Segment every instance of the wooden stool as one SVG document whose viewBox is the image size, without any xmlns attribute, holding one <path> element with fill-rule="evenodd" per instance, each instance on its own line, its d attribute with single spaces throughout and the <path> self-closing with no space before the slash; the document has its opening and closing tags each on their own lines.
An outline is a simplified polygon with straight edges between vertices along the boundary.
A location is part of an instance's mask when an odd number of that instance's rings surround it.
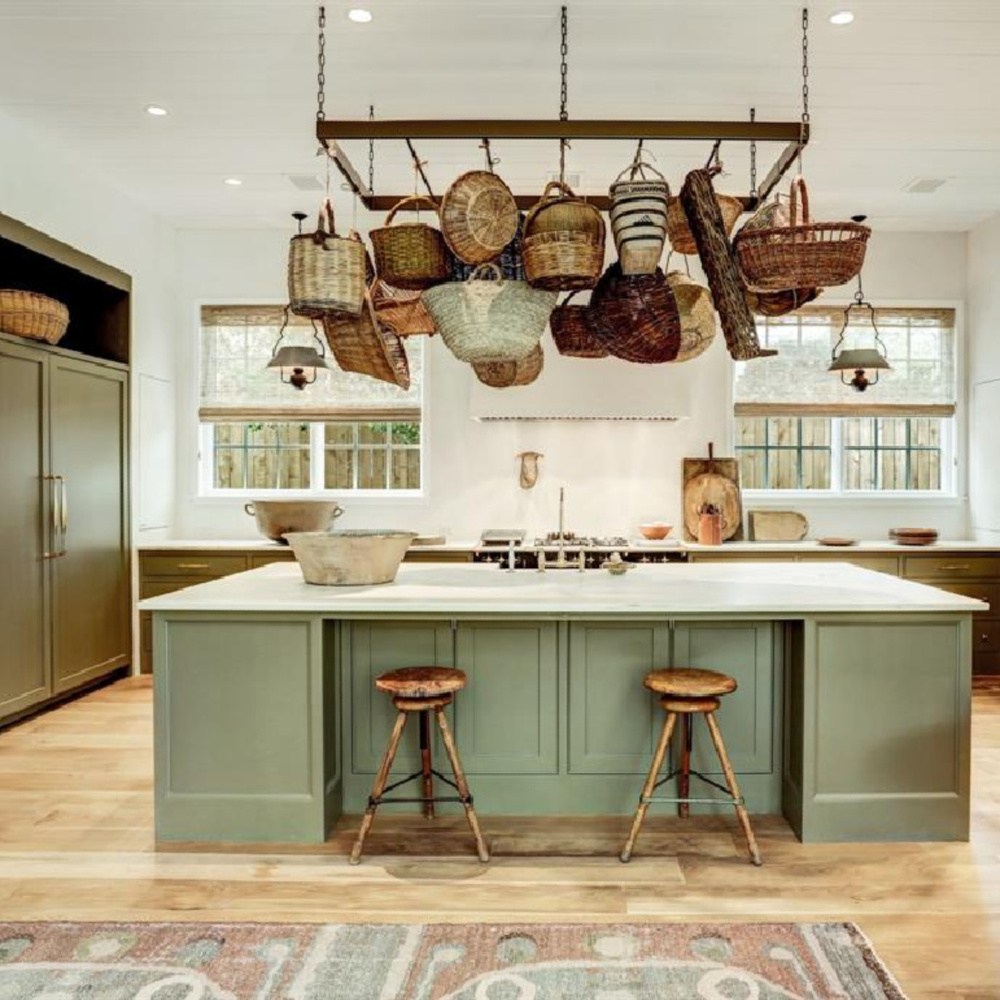
<svg viewBox="0 0 1000 1000">
<path fill-rule="evenodd" d="M 398 713 L 392 734 L 374 783 L 372 791 L 350 859 L 352 866 L 358 864 L 377 809 L 384 802 L 421 802 L 426 819 L 434 818 L 434 802 L 462 802 L 474 838 L 479 861 L 489 862 L 489 854 L 481 832 L 457 749 L 444 710 L 453 701 L 454 693 L 466 687 L 466 674 L 458 669 L 435 667 L 415 667 L 396 670 L 376 678 L 375 688 L 391 695 Z M 413 713 L 419 714 L 419 735 L 421 758 L 421 770 L 388 786 L 387 782 L 408 717 Z M 435 715 L 454 776 L 454 782 L 433 768 L 431 759 L 430 712 Z M 422 795 L 414 798 L 385 798 L 384 794 L 417 779 L 422 781 Z M 435 796 L 433 782 L 435 776 L 456 790 L 459 796 L 446 797 Z"/>
<path fill-rule="evenodd" d="M 702 781 L 726 793 L 734 806 L 746 840 L 751 862 L 760 866 L 762 862 L 744 802 L 714 714 L 720 704 L 719 698 L 736 690 L 736 679 L 715 671 L 692 669 L 654 670 L 645 677 L 644 686 L 649 690 L 661 695 L 661 705 L 667 713 L 663 728 L 641 796 L 629 836 L 620 856 L 622 862 L 629 861 L 650 803 L 655 801 L 677 803 L 680 817 L 688 817 L 690 802 L 719 802 L 727 799 L 695 799 L 690 796 L 690 776 L 694 775 Z M 693 714 L 703 714 L 725 776 L 727 787 L 690 768 Z M 678 717 L 682 718 L 683 738 L 680 767 L 672 769 L 665 777 L 658 779 Z M 655 789 L 676 776 L 678 780 L 678 798 L 654 797 Z"/>
</svg>

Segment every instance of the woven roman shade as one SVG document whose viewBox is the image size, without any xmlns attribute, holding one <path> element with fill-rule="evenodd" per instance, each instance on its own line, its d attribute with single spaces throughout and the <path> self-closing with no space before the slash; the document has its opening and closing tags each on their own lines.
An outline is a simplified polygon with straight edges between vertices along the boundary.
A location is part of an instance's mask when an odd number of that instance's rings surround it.
<svg viewBox="0 0 1000 1000">
<path fill-rule="evenodd" d="M 951 417 L 956 411 L 956 346 L 954 309 L 877 308 L 875 318 L 893 370 L 881 372 L 879 382 L 862 394 L 843 384 L 837 375 L 829 372 L 831 353 L 843 326 L 844 308 L 808 306 L 784 317 L 758 319 L 758 335 L 762 346 L 779 350 L 779 356 L 737 364 L 734 400 L 737 417 L 814 416 Z M 855 324 L 852 319 L 843 347 L 872 347 L 874 334 L 866 314 Z"/>
<path fill-rule="evenodd" d="M 331 370 L 318 373 L 317 382 L 299 391 L 281 382 L 276 370 L 266 368 L 283 321 L 284 310 L 277 306 L 212 305 L 201 308 L 200 421 L 207 422 L 280 421 L 294 420 L 327 421 L 342 420 L 418 422 L 421 418 L 423 351 L 422 338 L 412 338 L 407 345 L 411 375 L 411 389 L 404 391 L 395 386 L 362 375 L 340 371 L 328 350 L 326 358 Z M 314 345 L 312 323 L 307 319 L 291 315 L 283 343 L 298 346 Z"/>
</svg>

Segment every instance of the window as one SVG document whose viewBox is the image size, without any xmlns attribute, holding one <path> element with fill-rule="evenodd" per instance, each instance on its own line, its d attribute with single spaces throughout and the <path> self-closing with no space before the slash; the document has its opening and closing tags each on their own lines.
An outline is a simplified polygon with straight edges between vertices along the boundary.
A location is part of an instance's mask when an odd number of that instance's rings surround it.
<svg viewBox="0 0 1000 1000">
<path fill-rule="evenodd" d="M 331 372 L 320 374 L 316 383 L 300 391 L 281 383 L 275 372 L 265 369 L 283 321 L 283 309 L 276 307 L 214 306 L 202 308 L 201 339 L 201 492 L 206 495 L 273 491 L 321 494 L 325 491 L 415 492 L 421 489 L 423 431 L 421 419 L 422 337 L 407 341 L 412 387 L 405 391 L 393 385 L 337 369 L 328 354 Z M 312 338 L 312 324 L 294 316 L 284 336 L 294 344 L 305 344 Z"/>
<path fill-rule="evenodd" d="M 823 491 L 832 493 L 873 492 L 952 492 L 956 398 L 954 312 L 950 310 L 908 309 L 877 310 L 876 317 L 892 369 L 864 394 L 854 392 L 826 370 L 843 322 L 843 309 L 807 307 L 790 316 L 759 321 L 758 332 L 763 345 L 779 349 L 778 357 L 737 364 L 735 396 L 735 448 L 741 460 L 742 483 L 746 489 Z M 871 326 L 848 330 L 847 346 L 870 344 Z"/>
</svg>

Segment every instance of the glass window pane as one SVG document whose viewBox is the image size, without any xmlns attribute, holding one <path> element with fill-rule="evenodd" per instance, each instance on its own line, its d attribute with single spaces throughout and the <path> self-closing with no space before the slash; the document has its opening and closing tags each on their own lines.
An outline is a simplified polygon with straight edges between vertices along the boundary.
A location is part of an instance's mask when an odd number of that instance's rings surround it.
<svg viewBox="0 0 1000 1000">
<path fill-rule="evenodd" d="M 353 449 L 328 449 L 325 454 L 324 486 L 328 489 L 346 490 L 354 488 L 354 454 Z"/>
<path fill-rule="evenodd" d="M 830 452 L 823 450 L 805 450 L 802 457 L 802 489 L 819 490 L 829 490 L 832 484 L 831 479 L 831 467 Z"/>
<path fill-rule="evenodd" d="M 739 449 L 737 453 L 740 463 L 741 484 L 744 489 L 764 489 L 768 487 L 765 479 L 765 453 L 763 449 L 747 450 Z"/>
<path fill-rule="evenodd" d="M 213 484 L 216 489 L 242 489 L 244 485 L 244 453 L 242 448 L 220 448 L 216 447 L 215 454 Z"/>
<path fill-rule="evenodd" d="M 771 453 L 769 463 L 769 488 L 773 489 L 788 490 L 799 488 L 798 464 L 798 453 L 794 450 L 778 450 Z"/>
<path fill-rule="evenodd" d="M 387 454 L 384 449 L 364 448 L 359 451 L 358 458 L 359 467 L 358 474 L 358 489 L 385 489 L 387 484 Z"/>
<path fill-rule="evenodd" d="M 766 433 L 767 421 L 762 418 L 750 418 L 743 417 L 735 419 L 736 447 L 763 446 L 766 442 Z"/>
<path fill-rule="evenodd" d="M 920 448 L 941 448 L 941 420 L 933 418 L 915 418 L 910 420 L 911 432 L 911 447 Z"/>
<path fill-rule="evenodd" d="M 325 424 L 325 442 L 329 445 L 337 445 L 352 446 L 354 443 L 356 425 L 351 422 L 338 422 Z"/>
<path fill-rule="evenodd" d="M 908 420 L 904 418 L 888 418 L 878 420 L 879 447 L 906 447 L 907 441 L 907 428 Z"/>
<path fill-rule="evenodd" d="M 795 447 L 798 443 L 798 418 L 790 417 L 782 417 L 780 418 L 769 418 L 768 423 L 768 446 L 773 447 Z"/>
<path fill-rule="evenodd" d="M 885 451 L 879 450 L 879 477 L 878 488 L 882 490 L 905 490 L 907 485 L 906 476 L 906 450 L 891 450 Z"/>
<path fill-rule="evenodd" d="M 842 421 L 843 442 L 845 447 L 873 447 L 875 443 L 874 429 L 875 425 L 873 420 L 869 418 L 849 418 Z"/>
<path fill-rule="evenodd" d="M 361 444 L 383 444 L 387 442 L 389 424 L 382 422 L 378 423 L 363 423 L 358 425 L 358 430 L 359 440 Z"/>
<path fill-rule="evenodd" d="M 801 422 L 801 436 L 803 446 L 812 446 L 829 447 L 832 439 L 832 421 L 828 418 L 803 418 Z"/>
<path fill-rule="evenodd" d="M 391 426 L 391 440 L 394 445 L 417 445 L 420 441 L 420 423 L 393 423 Z"/>
<path fill-rule="evenodd" d="M 875 490 L 875 452 L 868 450 L 850 450 L 845 452 L 844 463 L 844 484 L 846 490 Z"/>
<path fill-rule="evenodd" d="M 395 489 L 418 489 L 420 485 L 420 451 L 415 448 L 407 448 L 403 449 L 394 449 L 392 453 L 392 478 L 390 488 Z"/>
<path fill-rule="evenodd" d="M 911 453 L 911 481 L 908 487 L 913 490 L 939 490 L 941 486 L 941 454 L 937 451 L 916 451 Z"/>
</svg>

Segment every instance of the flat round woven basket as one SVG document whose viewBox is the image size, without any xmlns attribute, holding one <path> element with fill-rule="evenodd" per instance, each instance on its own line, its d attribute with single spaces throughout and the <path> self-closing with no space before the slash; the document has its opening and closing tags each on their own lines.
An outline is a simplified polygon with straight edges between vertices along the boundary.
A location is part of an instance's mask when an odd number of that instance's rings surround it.
<svg viewBox="0 0 1000 1000">
<path fill-rule="evenodd" d="M 498 257 L 515 236 L 518 228 L 519 215 L 515 199 L 509 188 L 499 176 L 487 170 L 473 170 L 460 175 L 445 192 L 441 207 L 441 226 L 443 235 L 452 253 L 466 263 L 473 264 L 485 263 Z"/>
<path fill-rule="evenodd" d="M 493 361 L 476 363 L 472 365 L 479 382 L 494 388 L 505 388 L 530 384 L 538 378 L 544 366 L 544 355 L 541 345 L 537 345 L 527 357 L 516 361 Z"/>
<path fill-rule="evenodd" d="M 16 289 L 0 289 L 0 332 L 53 344 L 58 343 L 65 334 L 69 323 L 69 311 L 63 303 L 39 293 Z"/>
</svg>

